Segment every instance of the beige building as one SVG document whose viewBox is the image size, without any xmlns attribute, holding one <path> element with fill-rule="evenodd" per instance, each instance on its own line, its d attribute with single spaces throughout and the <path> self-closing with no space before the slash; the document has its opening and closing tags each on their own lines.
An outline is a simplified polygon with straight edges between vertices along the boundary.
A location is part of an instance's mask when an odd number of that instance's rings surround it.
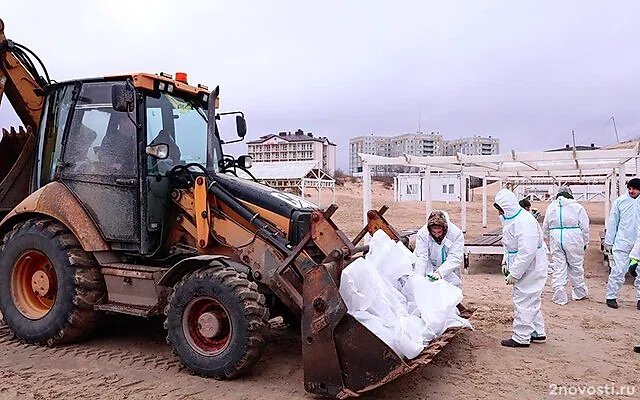
<svg viewBox="0 0 640 400">
<path fill-rule="evenodd" d="M 499 142 L 498 138 L 476 136 L 468 138 L 457 139 L 449 141 L 444 139 L 439 133 L 432 132 L 428 134 L 420 133 L 389 137 L 369 135 L 351 138 L 349 142 L 349 171 L 351 175 L 362 173 L 362 165 L 357 153 L 371 154 L 388 157 L 397 157 L 406 154 L 420 156 L 432 156 L 453 155 L 458 152 L 471 155 L 499 154 Z M 375 166 L 371 173 L 375 175 L 393 175 L 403 172 L 408 172 L 405 167 L 385 166 Z"/>
<path fill-rule="evenodd" d="M 308 161 L 315 160 L 320 162 L 321 169 L 326 173 L 332 176 L 335 174 L 336 166 L 336 145 L 332 143 L 325 137 L 314 137 L 312 133 L 305 133 L 300 129 L 293 133 L 289 132 L 281 132 L 264 136 L 257 140 L 248 142 L 248 153 L 252 158 L 254 163 L 297 161 Z"/>
</svg>

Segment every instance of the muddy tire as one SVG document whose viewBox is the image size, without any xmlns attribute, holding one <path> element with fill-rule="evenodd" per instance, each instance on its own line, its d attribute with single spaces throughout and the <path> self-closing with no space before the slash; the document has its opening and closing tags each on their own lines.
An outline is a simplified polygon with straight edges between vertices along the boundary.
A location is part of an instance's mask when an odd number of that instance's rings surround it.
<svg viewBox="0 0 640 400">
<path fill-rule="evenodd" d="M 76 342 L 86 338 L 97 324 L 101 314 L 93 309 L 94 305 L 102 300 L 105 293 L 104 281 L 96 262 L 91 255 L 85 252 L 73 234 L 61 223 L 48 219 L 32 219 L 17 225 L 4 236 L 0 249 L 0 310 L 8 327 L 16 337 L 28 343 L 54 345 Z"/>
<path fill-rule="evenodd" d="M 246 274 L 224 265 L 218 264 L 207 269 L 187 275 L 175 286 L 165 311 L 167 316 L 164 325 L 167 332 L 167 341 L 186 368 L 197 375 L 219 379 L 231 379 L 247 373 L 260 358 L 265 346 L 265 334 L 268 328 L 268 310 L 265 306 L 265 297 L 257 291 L 257 285 L 247 279 Z"/>
</svg>

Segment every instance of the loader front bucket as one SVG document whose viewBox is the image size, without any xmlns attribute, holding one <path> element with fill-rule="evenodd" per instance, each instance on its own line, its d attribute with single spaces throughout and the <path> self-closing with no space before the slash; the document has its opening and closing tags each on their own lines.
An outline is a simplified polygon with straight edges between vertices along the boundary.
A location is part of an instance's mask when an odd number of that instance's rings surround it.
<svg viewBox="0 0 640 400">
<path fill-rule="evenodd" d="M 0 141 L 0 216 L 11 210 L 29 194 L 29 187 L 31 175 L 31 169 L 36 141 L 31 129 L 24 130 L 21 126 L 18 130 L 12 128 L 9 130 L 3 129 Z"/>
<path fill-rule="evenodd" d="M 388 346 L 349 314 L 339 292 L 339 275 L 342 268 L 337 262 L 321 263 L 306 272 L 304 281 L 302 327 L 302 340 L 305 390 L 311 393 L 341 399 L 354 397 L 384 384 L 430 362 L 433 358 L 455 335 L 459 329 L 450 329 L 429 344 L 419 356 L 411 360 L 404 361 Z M 462 317 L 468 318 L 474 312 L 458 305 Z"/>
</svg>

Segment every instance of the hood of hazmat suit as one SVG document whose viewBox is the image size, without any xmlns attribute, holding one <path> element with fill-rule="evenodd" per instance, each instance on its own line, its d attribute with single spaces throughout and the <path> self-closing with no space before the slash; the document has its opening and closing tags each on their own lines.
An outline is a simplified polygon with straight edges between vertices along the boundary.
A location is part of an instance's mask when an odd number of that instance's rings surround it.
<svg viewBox="0 0 640 400">
<path fill-rule="evenodd" d="M 434 240 L 439 244 L 440 244 L 446 235 L 448 228 L 448 219 L 444 212 L 439 210 L 433 210 L 428 218 L 427 227 L 429 232 Z M 441 236 L 437 237 L 434 235 L 433 230 L 434 227 L 440 227 L 443 231 Z"/>
<path fill-rule="evenodd" d="M 569 199 L 573 199 L 573 197 L 572 190 L 567 186 L 563 186 L 559 188 L 557 194 L 556 193 L 556 198 L 563 197 Z"/>
</svg>

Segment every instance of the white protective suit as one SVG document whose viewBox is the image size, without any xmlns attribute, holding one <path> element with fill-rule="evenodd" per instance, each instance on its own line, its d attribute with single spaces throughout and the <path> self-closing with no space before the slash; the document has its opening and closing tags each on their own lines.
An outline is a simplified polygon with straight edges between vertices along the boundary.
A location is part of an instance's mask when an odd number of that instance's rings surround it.
<svg viewBox="0 0 640 400">
<path fill-rule="evenodd" d="M 613 202 L 609 218 L 609 222 L 605 237 L 605 245 L 612 246 L 612 257 L 613 265 L 608 279 L 606 299 L 617 299 L 620 290 L 625 280 L 625 275 L 628 270 L 629 258 L 629 254 L 634 246 L 639 226 L 638 219 L 638 205 L 637 200 L 632 198 L 627 192 L 619 197 Z M 637 296 L 640 296 L 640 282 L 636 279 Z"/>
<path fill-rule="evenodd" d="M 640 260 L 640 223 L 639 223 L 636 237 L 634 246 L 629 254 L 629 262 L 631 258 L 635 259 Z M 636 300 L 640 302 L 640 274 L 634 279 L 634 285 L 636 289 Z M 627 268 L 625 271 L 628 269 L 628 261 L 627 264 Z"/>
<path fill-rule="evenodd" d="M 531 337 L 535 332 L 540 336 L 546 336 L 544 321 L 541 309 L 541 297 L 546 282 L 548 263 L 543 244 L 543 233 L 534 216 L 519 206 L 518 201 L 514 193 L 507 189 L 502 189 L 496 194 L 495 203 L 499 205 L 505 213 L 499 217 L 503 225 L 503 234 L 502 243 L 506 252 L 507 267 L 511 276 L 517 279 L 513 286 L 512 298 L 514 303 L 513 340 L 521 344 L 529 344 Z"/>
<path fill-rule="evenodd" d="M 426 223 L 417 233 L 416 236 L 416 246 L 413 254 L 418 258 L 415 268 L 415 272 L 423 276 L 436 272 L 440 274 L 443 279 L 457 287 L 461 288 L 462 283 L 461 278 L 461 269 L 464 259 L 464 236 L 462 232 L 456 225 L 451 222 L 447 213 L 443 211 L 447 224 L 447 232 L 441 244 L 437 243 L 430 234 Z"/>
<path fill-rule="evenodd" d="M 588 289 L 585 282 L 583 266 L 584 262 L 585 250 L 589 240 L 589 220 L 586 210 L 576 200 L 560 196 L 549 205 L 546 211 L 542 229 L 545 237 L 549 237 L 549 246 L 553 262 L 553 272 L 552 285 L 554 292 L 552 302 L 563 305 L 569 301 L 565 288 L 569 277 L 572 287 L 572 300 L 580 300 L 588 297 Z"/>
</svg>

